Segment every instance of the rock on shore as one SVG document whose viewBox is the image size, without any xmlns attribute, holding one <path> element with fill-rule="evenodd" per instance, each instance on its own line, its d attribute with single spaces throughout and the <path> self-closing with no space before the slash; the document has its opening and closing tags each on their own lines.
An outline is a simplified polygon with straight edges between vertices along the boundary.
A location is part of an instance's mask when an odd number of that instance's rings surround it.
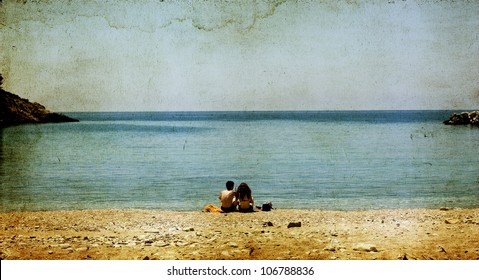
<svg viewBox="0 0 479 280">
<path fill-rule="evenodd" d="M 465 125 L 470 124 L 475 126 L 479 126 L 479 111 L 475 111 L 471 112 L 463 112 L 459 114 L 455 113 L 453 113 L 449 119 L 444 121 L 444 124 L 449 125 Z"/>
<path fill-rule="evenodd" d="M 70 122 L 78 122 L 78 120 L 69 117 L 61 114 L 51 112 L 42 105 L 38 103 L 32 103 L 28 100 L 6 91 L 0 88 L 0 127 L 3 127 L 31 123 L 47 123 Z"/>
</svg>

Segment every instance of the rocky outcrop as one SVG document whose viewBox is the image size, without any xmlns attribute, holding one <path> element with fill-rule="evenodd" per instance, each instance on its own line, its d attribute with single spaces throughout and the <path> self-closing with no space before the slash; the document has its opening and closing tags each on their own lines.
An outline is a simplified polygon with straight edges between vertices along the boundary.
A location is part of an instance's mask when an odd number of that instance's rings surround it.
<svg viewBox="0 0 479 280">
<path fill-rule="evenodd" d="M 28 100 L 6 91 L 0 88 L 0 127 L 3 127 L 31 123 L 47 123 L 70 122 L 79 122 L 77 120 L 61 114 L 51 112 L 39 103 L 32 103 Z"/>
<path fill-rule="evenodd" d="M 459 114 L 455 113 L 453 113 L 449 119 L 444 121 L 444 124 L 449 125 L 466 125 L 471 124 L 469 125 L 479 126 L 479 111 L 475 111 L 471 112 L 463 112 Z"/>
</svg>

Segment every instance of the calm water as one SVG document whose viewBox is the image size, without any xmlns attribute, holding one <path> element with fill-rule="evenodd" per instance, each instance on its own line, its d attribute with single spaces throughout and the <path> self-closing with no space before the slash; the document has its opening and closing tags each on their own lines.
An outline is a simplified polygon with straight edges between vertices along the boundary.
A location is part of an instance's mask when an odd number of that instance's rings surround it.
<svg viewBox="0 0 479 280">
<path fill-rule="evenodd" d="M 199 210 L 207 203 L 219 204 L 218 195 L 227 180 L 233 180 L 237 185 L 243 181 L 251 185 L 257 204 L 271 200 L 276 208 L 334 209 L 338 210 L 420 207 L 479 207 L 479 129 L 466 126 L 444 126 L 441 121 L 448 118 L 451 112 L 441 111 L 343 111 L 339 112 L 231 112 L 187 113 L 67 113 L 80 119 L 80 123 L 29 125 L 0 129 L 0 211 L 17 211 L 59 209 L 123 208 Z"/>
</svg>

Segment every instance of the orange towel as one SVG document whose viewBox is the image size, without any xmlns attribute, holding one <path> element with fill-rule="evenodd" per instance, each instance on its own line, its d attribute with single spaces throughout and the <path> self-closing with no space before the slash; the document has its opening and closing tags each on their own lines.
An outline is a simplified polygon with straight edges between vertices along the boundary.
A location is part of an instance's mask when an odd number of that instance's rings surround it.
<svg viewBox="0 0 479 280">
<path fill-rule="evenodd" d="M 223 213 L 224 211 L 217 207 L 211 204 L 208 204 L 204 206 L 203 211 L 204 212 L 208 212 Z"/>
</svg>

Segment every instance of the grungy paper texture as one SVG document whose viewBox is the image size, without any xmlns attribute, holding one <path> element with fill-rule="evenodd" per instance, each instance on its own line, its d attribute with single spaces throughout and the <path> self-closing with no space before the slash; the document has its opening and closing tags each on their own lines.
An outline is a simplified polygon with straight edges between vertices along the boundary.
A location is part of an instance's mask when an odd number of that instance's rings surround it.
<svg viewBox="0 0 479 280">
<path fill-rule="evenodd" d="M 479 3 L 475 1 L 443 1 L 421 0 L 378 1 L 374 0 L 272 1 L 66 1 L 16 1 L 9 0 L 0 2 L 0 72 L 3 76 L 5 89 L 45 105 L 55 111 L 156 111 L 209 110 L 304 110 L 347 109 L 440 109 L 477 108 L 479 103 Z"/>
</svg>

